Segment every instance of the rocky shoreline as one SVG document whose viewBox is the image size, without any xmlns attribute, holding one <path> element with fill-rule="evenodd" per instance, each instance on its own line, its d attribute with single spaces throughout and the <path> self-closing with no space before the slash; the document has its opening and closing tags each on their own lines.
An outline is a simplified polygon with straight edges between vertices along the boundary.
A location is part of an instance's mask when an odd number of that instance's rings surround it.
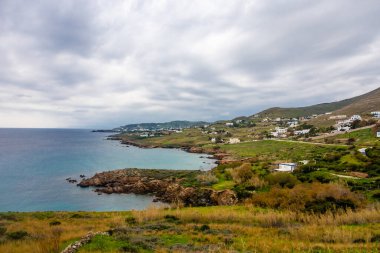
<svg viewBox="0 0 380 253">
<path fill-rule="evenodd" d="M 90 178 L 84 179 L 77 185 L 81 187 L 96 187 L 95 192 L 108 194 L 117 193 L 150 194 L 155 196 L 155 201 L 180 205 L 181 206 L 201 206 L 224 205 L 231 205 L 236 204 L 238 200 L 235 192 L 231 190 L 218 191 L 201 186 L 191 185 L 192 180 L 198 175 L 205 172 L 190 170 L 164 170 L 142 169 L 123 169 L 98 173 Z"/>
<path fill-rule="evenodd" d="M 222 163 L 231 162 L 230 158 L 230 154 L 220 152 L 216 150 L 205 149 L 201 147 L 189 146 L 168 146 L 150 145 L 146 145 L 136 142 L 129 140 L 124 139 L 120 137 L 114 136 L 110 136 L 106 139 L 108 140 L 112 140 L 119 141 L 121 144 L 126 145 L 134 146 L 140 148 L 159 148 L 176 149 L 180 149 L 186 152 L 193 153 L 210 155 L 209 159 L 214 159 L 218 161 L 214 162 L 217 164 Z"/>
</svg>

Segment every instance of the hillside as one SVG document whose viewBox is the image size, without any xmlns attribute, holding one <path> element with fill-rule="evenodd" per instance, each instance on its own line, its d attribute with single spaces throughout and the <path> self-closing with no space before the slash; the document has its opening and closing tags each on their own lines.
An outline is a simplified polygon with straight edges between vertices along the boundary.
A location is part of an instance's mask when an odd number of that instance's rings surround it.
<svg viewBox="0 0 380 253">
<path fill-rule="evenodd" d="M 168 129 L 172 129 L 187 128 L 197 126 L 201 126 L 209 123 L 201 121 L 169 121 L 171 122 L 157 123 L 148 123 L 130 124 L 126 125 L 113 129 L 115 131 L 124 131 L 143 130 L 151 130 Z"/>
<path fill-rule="evenodd" d="M 363 114 L 368 113 L 372 111 L 379 111 L 380 109 L 380 88 L 377 89 L 361 96 L 357 99 L 351 103 L 335 111 L 334 114 L 344 114 L 348 115 L 357 114 Z"/>
<path fill-rule="evenodd" d="M 355 97 L 347 99 L 340 101 L 329 103 L 323 103 L 304 107 L 288 108 L 284 108 L 276 107 L 270 108 L 258 113 L 262 117 L 268 117 L 272 118 L 281 117 L 289 118 L 296 117 L 307 116 L 315 114 L 322 114 L 328 112 L 334 112 L 334 114 L 360 114 L 369 112 L 380 109 L 380 88 L 379 88 L 368 93 Z"/>
</svg>

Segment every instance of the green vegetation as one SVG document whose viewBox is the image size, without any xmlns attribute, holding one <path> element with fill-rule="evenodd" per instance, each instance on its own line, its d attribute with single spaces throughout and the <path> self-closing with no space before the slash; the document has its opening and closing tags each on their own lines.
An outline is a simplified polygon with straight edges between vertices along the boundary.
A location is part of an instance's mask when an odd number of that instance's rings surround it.
<svg viewBox="0 0 380 253">
<path fill-rule="evenodd" d="M 233 155 L 233 156 L 245 158 L 250 157 L 256 157 L 263 161 L 270 162 L 278 160 L 297 161 L 304 160 L 308 160 L 323 156 L 326 152 L 346 150 L 348 148 L 345 146 L 337 146 L 321 145 L 288 141 L 262 140 L 264 141 L 256 141 L 252 142 L 242 143 L 231 145 L 221 145 L 220 148 L 223 152 L 227 152 Z"/>
<path fill-rule="evenodd" d="M 372 129 L 368 128 L 369 129 L 363 129 L 347 133 L 345 133 L 326 138 L 326 140 L 330 143 L 345 142 L 349 139 L 353 139 L 353 144 L 363 146 L 371 146 L 375 143 L 379 143 L 379 138 L 376 137 L 375 133 L 373 133 Z"/>
</svg>

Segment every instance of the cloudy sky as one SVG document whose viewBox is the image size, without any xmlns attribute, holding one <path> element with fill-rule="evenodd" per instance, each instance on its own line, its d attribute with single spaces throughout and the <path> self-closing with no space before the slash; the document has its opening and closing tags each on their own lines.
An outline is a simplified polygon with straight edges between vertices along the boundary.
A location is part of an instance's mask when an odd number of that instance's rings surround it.
<svg viewBox="0 0 380 253">
<path fill-rule="evenodd" d="M 229 1 L 190 1 L 186 0 L 160 1 L 120 1 L 116 0 L 92 1 L 32 1 L 0 0 L 0 127 L 76 127 L 101 128 L 114 127 L 128 123 L 166 121 L 180 119 L 211 121 L 252 114 L 271 106 L 301 106 L 347 98 L 367 92 L 380 86 L 380 4 L 379 0 L 273 1 Z"/>
</svg>

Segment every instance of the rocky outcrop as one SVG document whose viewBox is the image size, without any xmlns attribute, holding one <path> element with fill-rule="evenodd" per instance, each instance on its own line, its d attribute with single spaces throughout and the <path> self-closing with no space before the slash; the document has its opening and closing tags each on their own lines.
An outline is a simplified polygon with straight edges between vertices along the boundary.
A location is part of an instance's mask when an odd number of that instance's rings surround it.
<svg viewBox="0 0 380 253">
<path fill-rule="evenodd" d="M 200 206 L 223 205 L 234 205 L 237 201 L 237 196 L 232 190 L 216 191 L 212 189 L 197 187 L 186 187 L 181 184 L 186 173 L 193 173 L 195 172 L 176 171 L 160 170 L 126 169 L 98 173 L 90 178 L 83 180 L 77 185 L 81 187 L 87 187 L 91 186 L 96 187 L 95 191 L 99 193 L 124 193 L 147 194 L 151 194 L 155 196 L 157 201 L 169 203 L 174 203 L 186 206 Z"/>
</svg>

